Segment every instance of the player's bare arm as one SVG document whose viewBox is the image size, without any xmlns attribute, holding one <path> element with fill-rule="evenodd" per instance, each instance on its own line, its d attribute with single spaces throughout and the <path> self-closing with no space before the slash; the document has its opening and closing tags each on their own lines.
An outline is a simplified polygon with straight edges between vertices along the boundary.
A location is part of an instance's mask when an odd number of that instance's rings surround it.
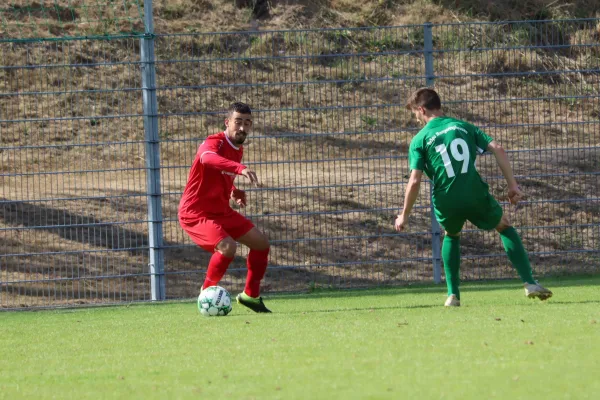
<svg viewBox="0 0 600 400">
<path fill-rule="evenodd" d="M 508 197 L 511 204 L 517 204 L 524 196 L 519 187 L 514 176 L 513 171 L 506 153 L 502 146 L 497 141 L 493 141 L 488 145 L 487 150 L 493 153 L 500 168 L 508 184 Z"/>
<path fill-rule="evenodd" d="M 407 224 L 408 218 L 417 199 L 420 187 L 423 171 L 417 170 L 412 170 L 406 190 L 405 195 L 403 210 L 398 216 L 395 222 L 395 229 L 400 232 L 404 230 Z"/>
</svg>

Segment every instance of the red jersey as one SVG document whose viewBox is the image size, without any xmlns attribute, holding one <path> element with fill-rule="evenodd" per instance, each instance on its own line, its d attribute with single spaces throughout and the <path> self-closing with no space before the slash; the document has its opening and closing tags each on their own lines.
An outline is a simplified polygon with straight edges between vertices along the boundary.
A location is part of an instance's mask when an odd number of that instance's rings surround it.
<svg viewBox="0 0 600 400">
<path fill-rule="evenodd" d="M 192 217 L 207 213 L 212 214 L 224 214 L 231 209 L 229 202 L 234 180 L 246 167 L 241 162 L 243 154 L 243 146 L 236 147 L 222 131 L 221 133 L 209 136 L 199 147 L 192 165 L 184 192 L 179 205 L 179 215 L 185 217 Z"/>
</svg>

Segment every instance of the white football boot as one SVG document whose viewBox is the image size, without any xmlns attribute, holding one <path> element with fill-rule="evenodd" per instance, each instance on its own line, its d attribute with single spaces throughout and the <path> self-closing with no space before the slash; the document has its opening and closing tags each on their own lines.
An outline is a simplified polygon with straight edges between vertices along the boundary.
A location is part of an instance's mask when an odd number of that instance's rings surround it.
<svg viewBox="0 0 600 400">
<path fill-rule="evenodd" d="M 552 297 L 553 293 L 547 289 L 542 286 L 536 281 L 535 285 L 526 283 L 524 285 L 525 293 L 526 297 L 533 299 L 533 298 L 537 298 L 543 301 L 548 299 L 548 298 Z"/>
<path fill-rule="evenodd" d="M 459 307 L 460 305 L 460 300 L 456 297 L 457 296 L 453 294 L 449 296 L 448 297 L 444 305 L 447 307 Z"/>
</svg>

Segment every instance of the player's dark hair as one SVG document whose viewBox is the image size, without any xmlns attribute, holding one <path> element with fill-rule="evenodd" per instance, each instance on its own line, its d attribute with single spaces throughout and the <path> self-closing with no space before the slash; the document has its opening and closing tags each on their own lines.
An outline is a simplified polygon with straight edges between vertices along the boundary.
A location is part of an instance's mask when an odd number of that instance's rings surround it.
<svg viewBox="0 0 600 400">
<path fill-rule="evenodd" d="M 230 106 L 228 110 L 228 115 L 230 116 L 235 112 L 242 114 L 252 114 L 250 106 L 244 103 L 240 102 L 235 102 L 230 105 Z"/>
<path fill-rule="evenodd" d="M 430 88 L 425 87 L 417 90 L 410 96 L 406 104 L 406 109 L 411 110 L 421 107 L 430 110 L 437 110 L 441 109 L 441 100 L 439 96 L 436 91 Z"/>
</svg>

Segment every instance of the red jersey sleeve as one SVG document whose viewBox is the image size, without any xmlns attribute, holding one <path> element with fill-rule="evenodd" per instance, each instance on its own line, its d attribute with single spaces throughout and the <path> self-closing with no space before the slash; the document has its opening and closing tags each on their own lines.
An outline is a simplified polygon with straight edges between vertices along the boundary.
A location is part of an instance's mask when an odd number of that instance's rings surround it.
<svg viewBox="0 0 600 400">
<path fill-rule="evenodd" d="M 218 154 L 224 141 L 218 139 L 210 138 L 201 144 L 198 151 L 200 162 L 204 165 L 212 168 L 240 175 L 243 170 L 247 167 L 240 163 L 228 159 Z"/>
<path fill-rule="evenodd" d="M 234 180 L 247 166 L 241 164 L 243 153 L 243 147 L 236 147 L 222 132 L 215 135 L 209 136 L 198 148 L 188 176 L 188 180 L 180 201 L 179 216 L 189 218 L 196 217 L 204 213 L 208 213 L 212 215 L 222 215 L 231 211 L 230 201 Z"/>
</svg>

